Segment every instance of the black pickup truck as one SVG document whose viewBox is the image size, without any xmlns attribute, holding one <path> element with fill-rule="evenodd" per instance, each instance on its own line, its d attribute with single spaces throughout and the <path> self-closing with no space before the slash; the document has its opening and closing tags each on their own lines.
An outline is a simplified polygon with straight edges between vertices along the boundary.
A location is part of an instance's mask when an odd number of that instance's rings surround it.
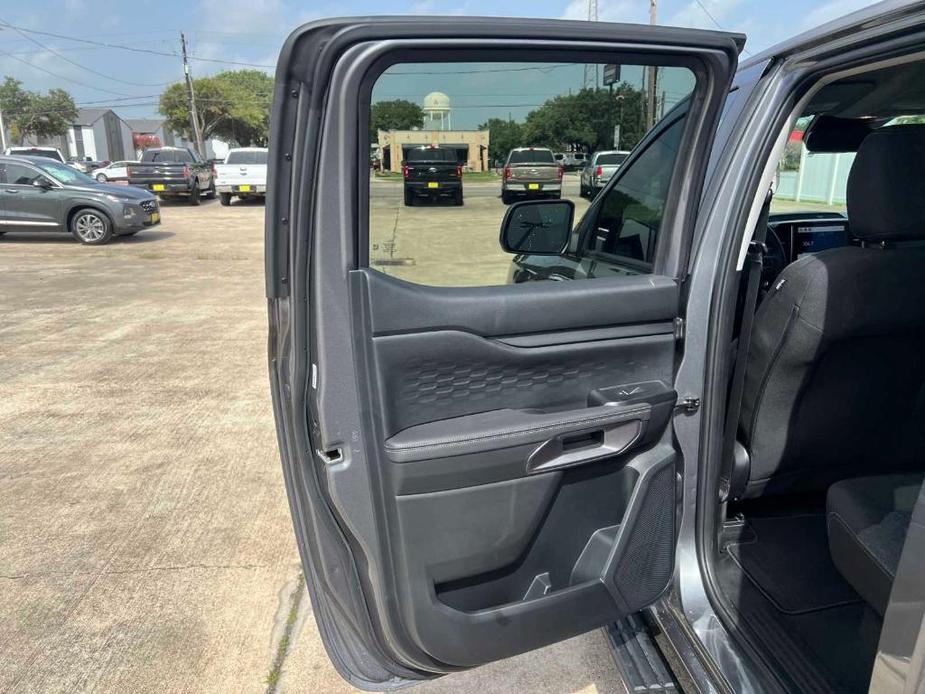
<svg viewBox="0 0 925 694">
<path fill-rule="evenodd" d="M 139 162 L 129 163 L 127 174 L 129 184 L 147 189 L 163 199 L 182 197 L 188 197 L 191 205 L 199 205 L 202 194 L 211 199 L 216 196 L 213 167 L 210 163 L 202 161 L 194 151 L 186 148 L 164 147 L 145 150 Z"/>
<path fill-rule="evenodd" d="M 414 147 L 407 151 L 406 158 L 402 165 L 402 170 L 404 181 L 404 206 L 413 206 L 416 200 L 421 199 L 435 200 L 440 199 L 451 199 L 456 206 L 463 205 L 462 165 L 458 162 L 456 150 L 437 146 Z"/>
</svg>

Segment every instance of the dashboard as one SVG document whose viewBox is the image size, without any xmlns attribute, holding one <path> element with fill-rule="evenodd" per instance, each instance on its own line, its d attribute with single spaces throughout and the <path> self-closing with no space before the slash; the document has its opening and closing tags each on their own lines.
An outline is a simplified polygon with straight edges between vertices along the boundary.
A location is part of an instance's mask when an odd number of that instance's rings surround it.
<svg viewBox="0 0 925 694">
<path fill-rule="evenodd" d="M 766 244 L 768 248 L 762 272 L 762 284 L 769 284 L 788 265 L 803 256 L 834 248 L 853 244 L 849 231 L 849 219 L 842 214 L 826 212 L 795 212 L 793 213 L 776 213 L 769 216 Z"/>
</svg>

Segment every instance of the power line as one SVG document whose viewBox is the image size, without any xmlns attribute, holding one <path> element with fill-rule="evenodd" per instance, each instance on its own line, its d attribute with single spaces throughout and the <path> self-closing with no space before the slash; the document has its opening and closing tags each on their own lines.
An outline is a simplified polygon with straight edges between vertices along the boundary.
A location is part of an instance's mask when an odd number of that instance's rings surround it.
<svg viewBox="0 0 925 694">
<path fill-rule="evenodd" d="M 157 98 L 160 96 L 156 94 L 152 94 L 150 95 L 142 95 L 127 97 L 129 96 L 116 99 L 103 99 L 87 101 L 83 101 L 76 106 L 81 107 L 93 107 L 97 104 L 102 104 L 105 106 L 98 106 L 103 107 L 118 105 L 122 104 L 114 104 L 110 102 L 121 102 L 138 99 L 153 98 Z"/>
<path fill-rule="evenodd" d="M 116 82 L 133 86 L 146 87 L 165 86 L 171 83 L 142 83 L 135 81 L 129 81 L 106 74 L 76 62 L 52 48 L 42 43 L 36 39 L 30 36 L 22 30 L 12 25 L 5 20 L 0 19 L 0 26 L 11 28 L 26 39 L 43 49 L 55 55 L 69 64 L 103 78 Z"/>
<path fill-rule="evenodd" d="M 0 49 L 0 55 L 4 55 L 23 64 L 52 76 L 78 85 L 83 87 L 110 94 L 121 96 L 132 97 L 132 95 L 122 92 L 118 92 L 94 86 L 59 74 L 40 66 L 36 65 Z"/>
<path fill-rule="evenodd" d="M 719 23 L 706 7 L 701 0 L 694 0 L 695 2 L 704 13 L 711 21 L 718 30 L 724 31 L 723 27 Z M 743 54 L 750 55 L 750 53 L 747 49 L 743 48 L 742 51 Z"/>
<path fill-rule="evenodd" d="M 715 26 L 718 30 L 723 30 L 719 23 L 706 7 L 700 0 L 695 0 L 695 2 L 711 21 Z"/>
<path fill-rule="evenodd" d="M 196 60 L 202 62 L 208 62 L 242 66 L 266 69 L 274 69 L 278 66 L 267 64 L 258 64 L 242 61 L 212 58 L 207 58 L 191 54 L 187 57 L 191 60 Z"/>
<path fill-rule="evenodd" d="M 73 37 L 45 31 L 36 30 L 10 24 L 6 24 L 11 28 L 31 34 L 51 37 L 84 44 L 145 54 L 155 55 L 179 59 L 180 55 L 174 51 L 169 52 L 126 45 Z M 221 63 L 271 69 L 277 66 L 213 58 L 208 58 L 189 55 L 189 59 L 204 62 Z"/>
<path fill-rule="evenodd" d="M 451 76 L 465 74 L 483 74 L 502 73 L 532 71 L 536 70 L 546 72 L 565 67 L 580 67 L 579 63 L 561 63 L 539 66 L 534 66 L 511 68 L 496 68 L 481 70 L 476 69 L 472 70 L 425 71 L 414 71 L 396 72 L 386 71 L 379 78 L 405 75 L 424 75 Z"/>
</svg>

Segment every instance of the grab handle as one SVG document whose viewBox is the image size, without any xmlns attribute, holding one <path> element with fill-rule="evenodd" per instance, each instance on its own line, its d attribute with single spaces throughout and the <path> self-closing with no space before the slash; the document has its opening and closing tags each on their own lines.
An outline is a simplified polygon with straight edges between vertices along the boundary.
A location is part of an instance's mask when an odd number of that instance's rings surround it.
<svg viewBox="0 0 925 694">
<path fill-rule="evenodd" d="M 526 473 L 536 473 L 593 462 L 611 456 L 620 454 L 633 445 L 642 432 L 643 424 L 642 420 L 630 420 L 610 426 L 564 433 L 553 437 L 539 445 L 527 459 Z"/>
</svg>

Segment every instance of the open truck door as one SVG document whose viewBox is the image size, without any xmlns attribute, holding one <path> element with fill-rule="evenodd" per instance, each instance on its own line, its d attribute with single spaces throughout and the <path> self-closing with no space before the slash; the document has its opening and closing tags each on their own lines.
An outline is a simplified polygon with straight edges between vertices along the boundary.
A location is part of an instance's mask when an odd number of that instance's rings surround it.
<svg viewBox="0 0 925 694">
<path fill-rule="evenodd" d="M 327 651 L 340 673 L 357 687 L 381 690 L 473 667 L 549 644 L 610 623 L 651 603 L 665 590 L 673 572 L 681 457 L 673 439 L 673 421 L 698 405 L 673 389 L 674 371 L 683 347 L 684 269 L 711 143 L 743 40 L 739 35 L 661 27 L 536 20 L 401 17 L 327 20 L 309 24 L 290 36 L 279 60 L 272 115 L 266 220 L 266 260 L 270 323 L 269 362 L 275 415 L 289 501 L 313 608 Z M 380 73 L 398 64 L 482 62 L 681 66 L 692 72 L 694 84 L 685 118 L 672 132 L 669 166 L 650 253 L 632 272 L 587 280 L 466 287 L 434 287 L 397 279 L 371 267 L 369 249 L 369 117 L 372 88 Z M 658 153 L 635 152 L 614 179 L 637 180 Z"/>
</svg>

